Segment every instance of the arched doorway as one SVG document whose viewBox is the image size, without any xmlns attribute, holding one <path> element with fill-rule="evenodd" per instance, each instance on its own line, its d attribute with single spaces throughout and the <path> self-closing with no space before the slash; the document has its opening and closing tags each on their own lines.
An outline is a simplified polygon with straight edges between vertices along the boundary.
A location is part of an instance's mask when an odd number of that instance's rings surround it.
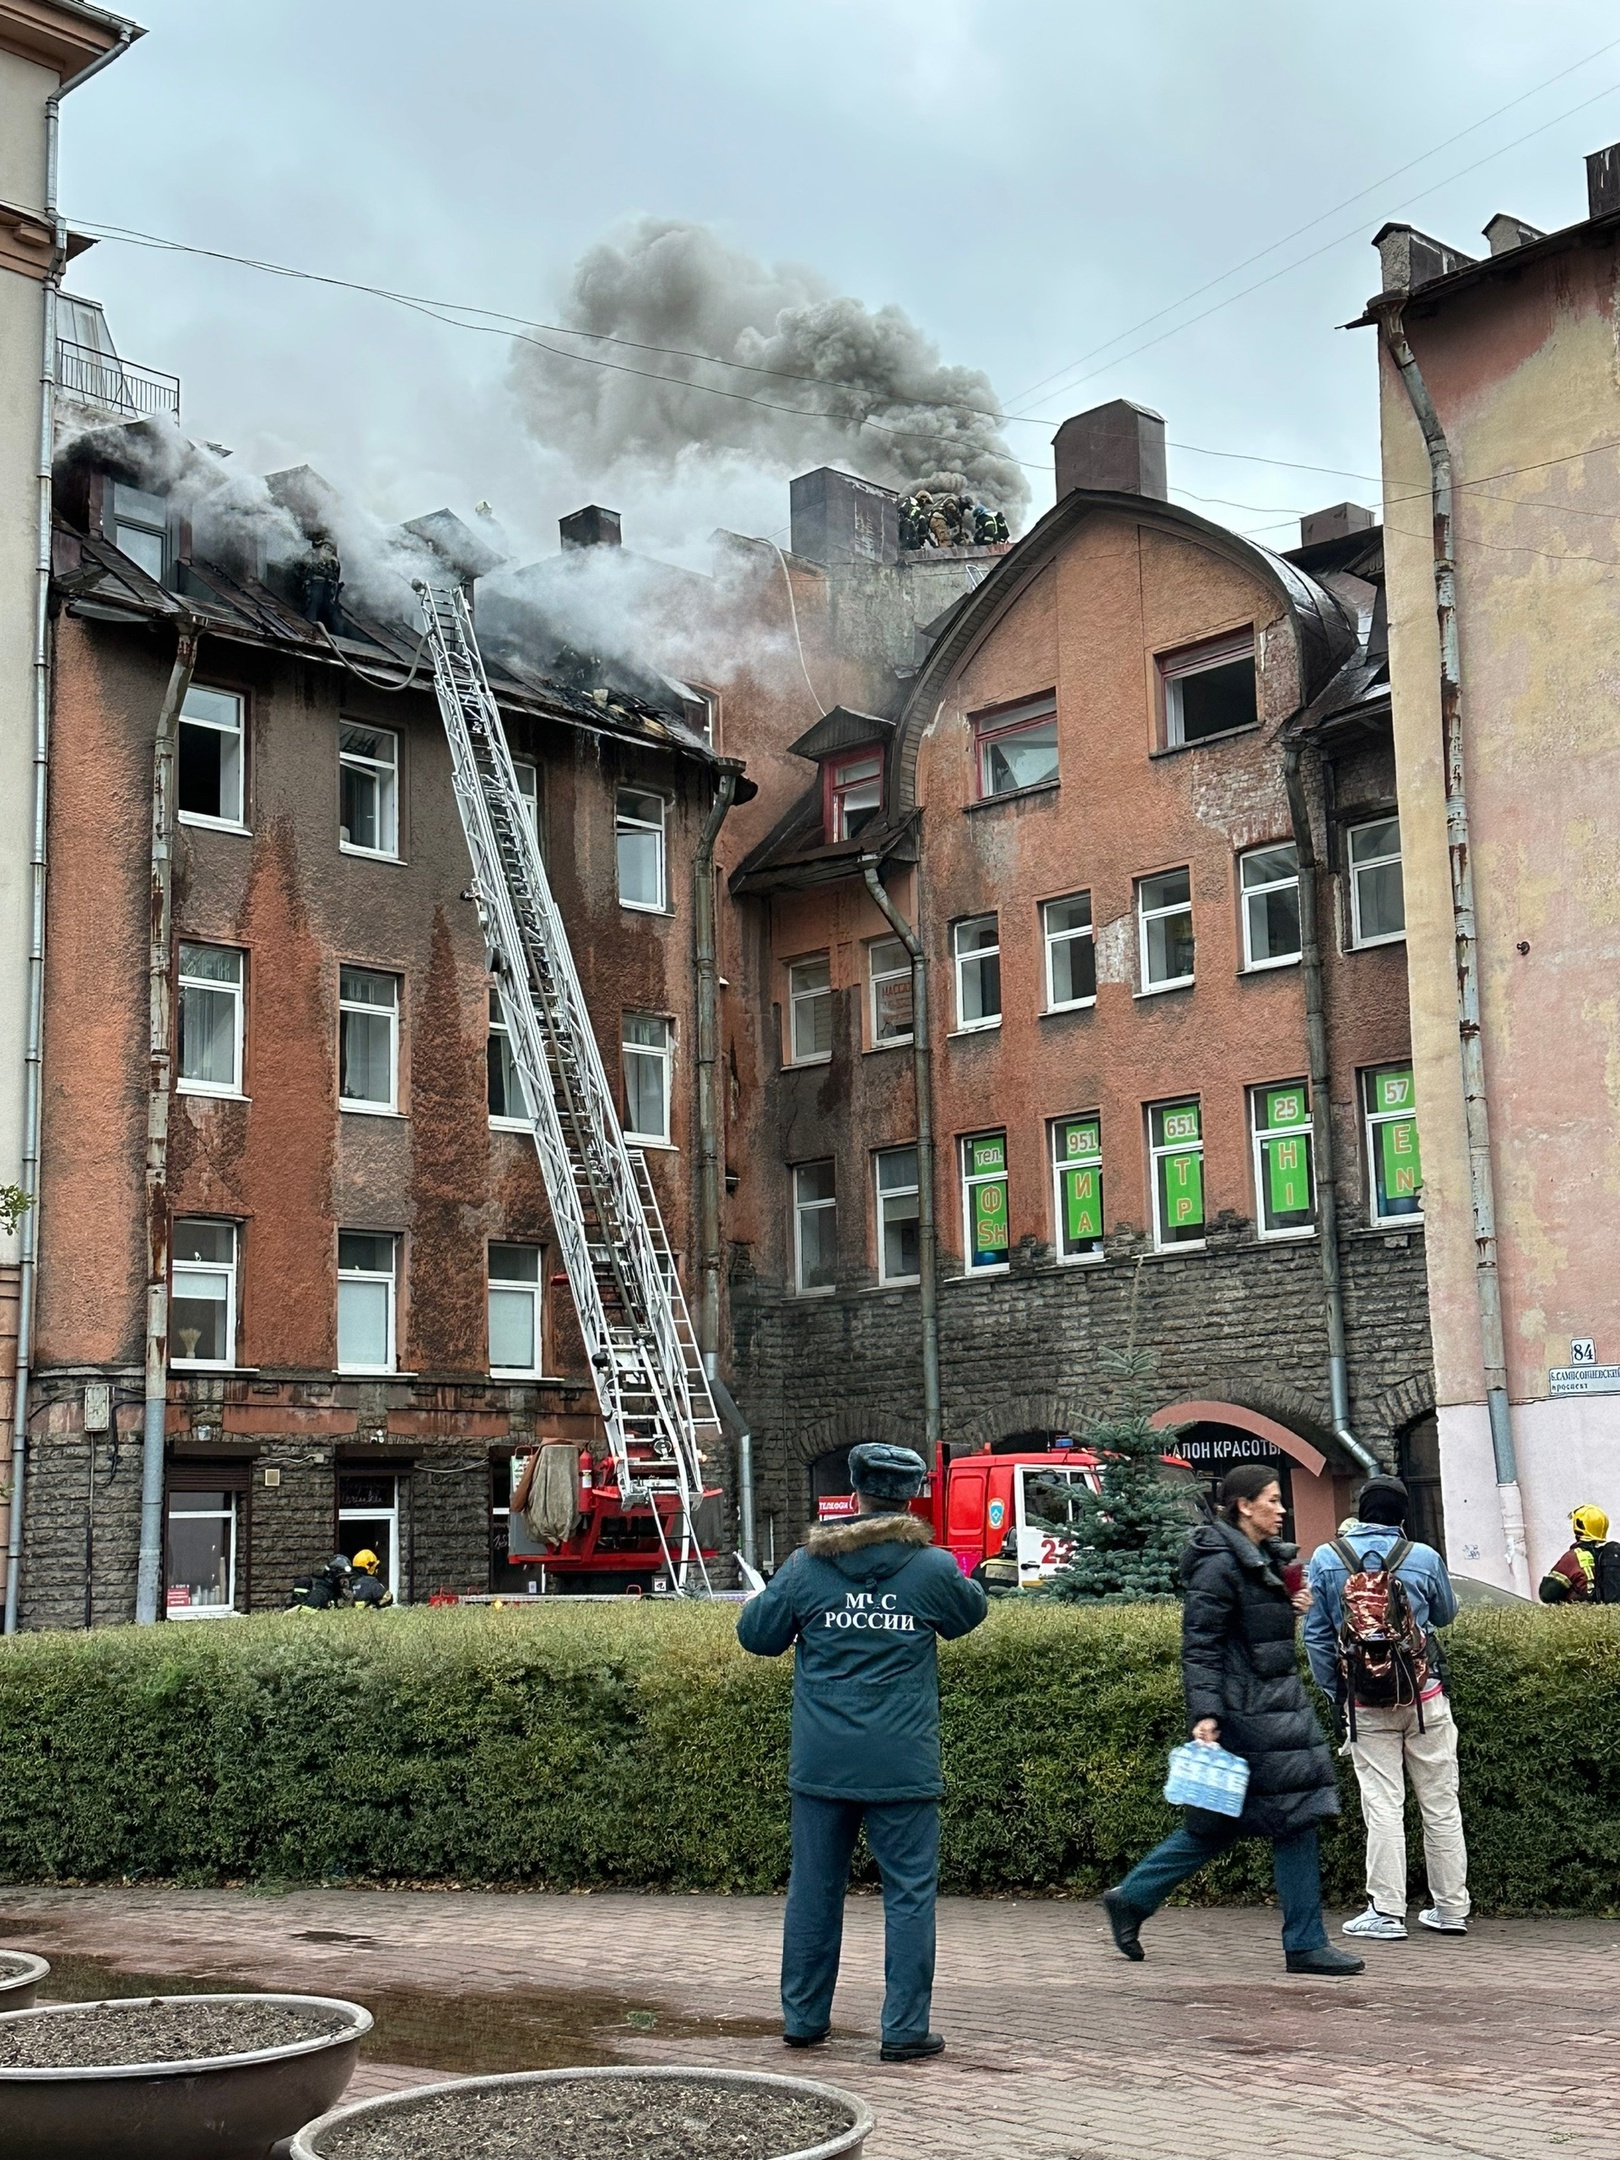
<svg viewBox="0 0 1620 2160">
<path fill-rule="evenodd" d="M 854 1515 L 856 1508 L 849 1470 L 850 1444 L 824 1452 L 812 1459 L 808 1465 L 810 1512 L 811 1521 L 835 1520 Z"/>
<path fill-rule="evenodd" d="M 1436 1416 L 1432 1411 L 1401 1433 L 1396 1444 L 1396 1471 L 1407 1487 L 1411 1503 L 1405 1529 L 1410 1538 L 1429 1544 L 1444 1557 L 1445 1551 L 1440 1462 Z"/>
<path fill-rule="evenodd" d="M 1337 1473 L 1321 1451 L 1277 1421 L 1239 1405 L 1206 1400 L 1190 1400 L 1164 1407 L 1150 1419 L 1155 1428 L 1181 1426 L 1187 1429 L 1171 1446 L 1186 1457 L 1212 1492 L 1226 1472 L 1239 1461 L 1259 1461 L 1276 1468 L 1290 1519 L 1283 1534 L 1306 1552 L 1335 1535 L 1339 1519 L 1349 1511 L 1351 1480 Z"/>
</svg>

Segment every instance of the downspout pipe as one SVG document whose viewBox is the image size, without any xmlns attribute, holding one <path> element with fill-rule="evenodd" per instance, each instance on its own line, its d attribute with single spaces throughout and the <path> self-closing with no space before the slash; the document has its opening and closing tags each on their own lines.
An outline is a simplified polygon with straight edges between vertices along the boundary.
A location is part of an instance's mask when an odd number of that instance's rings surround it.
<svg viewBox="0 0 1620 2160">
<path fill-rule="evenodd" d="M 924 1457 L 931 1467 L 937 1466 L 942 1437 L 937 1278 L 937 1237 L 935 1211 L 935 1155 L 933 1129 L 931 1052 L 925 955 L 917 933 L 896 908 L 880 880 L 878 856 L 864 856 L 860 864 L 869 893 L 910 957 L 913 1003 L 913 1061 L 917 1130 L 919 1225 L 919 1287 L 924 1409 Z"/>
<path fill-rule="evenodd" d="M 168 1358 L 168 1308 L 170 1221 L 167 1169 L 172 1056 L 172 884 L 179 715 L 193 676 L 200 630 L 192 617 L 181 615 L 173 666 L 158 717 L 154 754 L 151 817 L 148 1112 L 145 1162 L 148 1274 L 146 1294 L 141 1515 L 135 1616 L 137 1625 L 153 1625 L 159 1617 L 163 1569 L 163 1516 Z"/>
<path fill-rule="evenodd" d="M 51 693 L 50 590 L 52 563 L 52 477 L 57 349 L 57 300 L 66 259 L 67 231 L 59 209 L 60 98 L 123 55 L 135 33 L 134 25 L 123 24 L 117 42 L 46 99 L 44 108 L 46 165 L 43 216 L 52 234 L 52 259 L 43 287 L 36 520 L 36 582 L 33 664 L 34 698 L 33 800 L 30 857 L 30 922 L 25 1016 L 23 1133 L 20 1184 L 29 1203 L 20 1226 L 17 1357 L 13 1396 L 4 1624 L 6 1635 L 17 1632 L 27 1463 L 33 1317 L 37 1292 L 49 742 Z"/>
<path fill-rule="evenodd" d="M 1449 444 L 1415 356 L 1406 338 L 1399 304 L 1379 315 L 1384 343 L 1399 374 L 1424 440 L 1430 471 L 1440 696 L 1446 792 L 1446 815 L 1455 951 L 1457 1021 L 1461 1058 L 1475 1252 L 1475 1283 L 1486 1401 L 1508 1569 L 1514 1590 L 1530 1595 L 1524 1517 L 1510 1407 L 1498 1257 L 1493 1170 L 1480 1005 L 1478 941 L 1465 775 L 1463 707 L 1457 622 L 1452 459 Z"/>
<path fill-rule="evenodd" d="M 1284 748 L 1284 777 L 1298 864 L 1302 973 L 1305 1010 L 1320 1253 L 1325 1305 L 1332 1430 L 1348 1457 L 1369 1475 L 1382 1467 L 1355 1435 L 1350 1424 L 1331 1088 L 1331 1066 L 1326 1023 L 1318 906 L 1319 865 L 1302 772 L 1302 746 L 1293 740 Z"/>
<path fill-rule="evenodd" d="M 701 828 L 692 869 L 696 1008 L 696 1097 L 698 1140 L 698 1286 L 697 1339 L 707 1367 L 719 1356 L 722 1259 L 721 1217 L 722 1123 L 716 1080 L 719 1041 L 717 939 L 713 857 L 720 829 L 735 799 L 739 772 L 734 765 L 719 770 L 715 796 Z"/>
</svg>

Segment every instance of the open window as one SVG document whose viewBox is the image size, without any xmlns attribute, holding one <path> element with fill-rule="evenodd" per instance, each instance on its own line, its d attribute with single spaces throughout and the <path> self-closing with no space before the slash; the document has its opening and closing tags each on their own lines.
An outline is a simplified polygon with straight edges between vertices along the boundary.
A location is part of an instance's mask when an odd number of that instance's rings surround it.
<svg viewBox="0 0 1620 2160">
<path fill-rule="evenodd" d="M 177 750 L 177 807 L 180 822 L 241 831 L 244 826 L 243 752 L 244 728 L 244 699 L 236 693 L 193 684 L 185 695 L 180 716 Z"/>
<path fill-rule="evenodd" d="M 868 744 L 827 758 L 824 765 L 825 786 L 824 829 L 829 844 L 852 839 L 881 816 L 884 797 L 884 750 L 880 744 Z"/>
<path fill-rule="evenodd" d="M 1046 695 L 1013 708 L 974 717 L 976 766 L 978 799 L 988 800 L 1055 783 L 1059 776 L 1058 729 L 1055 697 Z"/>
<path fill-rule="evenodd" d="M 1162 685 L 1165 747 L 1183 747 L 1253 726 L 1258 720 L 1254 635 L 1248 628 L 1241 633 L 1160 656 L 1158 666 Z"/>
</svg>

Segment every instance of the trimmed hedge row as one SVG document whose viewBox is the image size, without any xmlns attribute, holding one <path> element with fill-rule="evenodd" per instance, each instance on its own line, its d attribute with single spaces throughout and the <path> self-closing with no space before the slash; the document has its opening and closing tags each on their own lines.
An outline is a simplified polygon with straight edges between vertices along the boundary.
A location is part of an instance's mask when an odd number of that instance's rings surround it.
<svg viewBox="0 0 1620 2160">
<path fill-rule="evenodd" d="M 753 1661 L 736 1648 L 730 1609 L 631 1605 L 420 1611 L 22 1636 L 0 1646 L 0 1880 L 404 1881 L 763 1891 L 784 1883 L 788 1854 L 785 1766 L 791 1661 Z M 942 1654 L 947 1770 L 944 1885 L 955 1892 L 1097 1891 L 1176 1820 L 1160 1797 L 1166 1748 L 1183 1735 L 1174 1609 L 1028 1609 L 1004 1602 L 982 1630 Z M 1620 1613 L 1471 1614 L 1449 1636 L 1475 1897 L 1488 1910 L 1620 1911 Z M 1346 1904 L 1361 1896 L 1361 1835 L 1352 1778 L 1344 1767 L 1346 1812 L 1324 1841 L 1328 1894 Z M 1267 1852 L 1250 1843 L 1205 1878 L 1208 1895 L 1255 1900 L 1270 1890 Z"/>
</svg>

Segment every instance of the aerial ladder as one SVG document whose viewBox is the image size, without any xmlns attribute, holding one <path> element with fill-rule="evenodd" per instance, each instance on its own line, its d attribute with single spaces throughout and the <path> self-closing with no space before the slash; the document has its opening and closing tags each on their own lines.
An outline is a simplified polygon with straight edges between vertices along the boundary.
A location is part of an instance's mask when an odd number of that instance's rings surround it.
<svg viewBox="0 0 1620 2160">
<path fill-rule="evenodd" d="M 680 1594 L 707 1594 L 711 1588 L 698 1526 L 706 1459 L 714 1459 L 722 1433 L 644 1156 L 625 1141 L 558 907 L 546 875 L 461 588 L 418 581 L 426 642 L 432 657 L 438 702 L 451 753 L 455 795 L 473 866 L 473 890 L 518 1069 L 559 1245 L 588 1358 L 621 1508 L 650 1513 L 669 1582 Z"/>
</svg>

